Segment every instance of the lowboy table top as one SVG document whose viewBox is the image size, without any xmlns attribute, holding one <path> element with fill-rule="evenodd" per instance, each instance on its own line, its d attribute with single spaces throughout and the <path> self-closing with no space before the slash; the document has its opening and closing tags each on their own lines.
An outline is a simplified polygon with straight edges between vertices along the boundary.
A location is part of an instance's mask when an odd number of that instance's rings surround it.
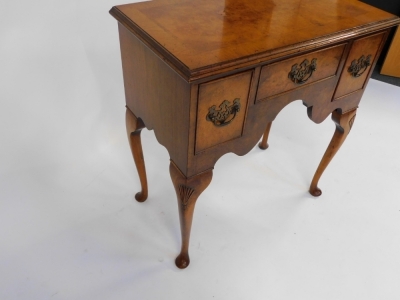
<svg viewBox="0 0 400 300">
<path fill-rule="evenodd" d="M 234 63 L 249 64 L 271 55 L 288 52 L 294 52 L 301 47 L 304 51 L 304 43 L 313 48 L 329 43 L 336 39 L 343 39 L 352 35 L 398 22 L 398 18 L 388 13 L 376 9 L 357 0 L 240 0 L 158 0 L 148 2 L 136 3 L 112 7 L 111 14 L 140 36 L 152 48 L 165 58 L 187 79 L 206 76 L 208 73 L 222 71 Z"/>
</svg>

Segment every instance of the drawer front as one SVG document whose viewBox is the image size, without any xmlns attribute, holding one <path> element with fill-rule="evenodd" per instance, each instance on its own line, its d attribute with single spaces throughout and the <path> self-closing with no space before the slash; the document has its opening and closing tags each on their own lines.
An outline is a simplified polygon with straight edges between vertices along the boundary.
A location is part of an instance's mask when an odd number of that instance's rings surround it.
<svg viewBox="0 0 400 300">
<path fill-rule="evenodd" d="M 256 101 L 262 100 L 269 97 L 288 91 L 292 90 L 313 82 L 336 75 L 338 68 L 345 46 L 345 44 L 341 44 L 330 48 L 310 53 L 293 58 L 268 65 L 262 67 L 257 94 Z"/>
<path fill-rule="evenodd" d="M 195 151 L 197 153 L 216 145 L 239 137 L 242 135 L 246 113 L 250 87 L 253 70 L 237 74 L 199 85 L 197 115 Z"/>
<path fill-rule="evenodd" d="M 385 34 L 386 33 L 381 33 L 359 39 L 354 41 L 344 67 L 342 73 L 334 98 L 338 98 L 361 89 L 363 88 L 371 68 L 375 60 L 379 48 Z"/>
</svg>

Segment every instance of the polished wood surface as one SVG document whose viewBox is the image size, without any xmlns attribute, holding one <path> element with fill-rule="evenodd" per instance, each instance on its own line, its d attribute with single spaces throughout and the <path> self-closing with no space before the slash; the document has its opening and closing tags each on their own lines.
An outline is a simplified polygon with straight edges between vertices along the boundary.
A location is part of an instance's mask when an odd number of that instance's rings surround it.
<svg viewBox="0 0 400 300">
<path fill-rule="evenodd" d="M 397 17 L 355 0 L 331 0 L 327 1 L 315 0 L 287 0 L 283 1 L 263 0 L 201 0 L 197 1 L 179 0 L 158 0 L 146 2 L 122 5 L 113 8 L 111 12 L 121 23 L 134 32 L 147 44 L 187 79 L 209 76 L 213 73 L 252 64 L 268 56 L 295 53 L 306 46 L 310 49 L 351 37 L 352 35 L 374 30 L 378 30 L 397 22 Z"/>
<path fill-rule="evenodd" d="M 208 148 L 241 136 L 243 131 L 251 80 L 253 73 L 251 70 L 246 72 L 237 74 L 217 80 L 199 85 L 198 106 L 196 132 L 196 154 Z M 227 107 L 232 106 L 235 100 L 239 102 L 240 106 L 240 110 L 235 115 L 230 124 L 223 126 L 219 126 L 215 124 L 207 118 L 211 111 L 221 112 L 225 108 L 224 103 Z M 227 119 L 231 118 L 230 114 Z"/>
<path fill-rule="evenodd" d="M 380 73 L 384 75 L 392 76 L 396 77 L 400 77 L 400 30 L 398 27 L 395 35 L 396 36 L 394 36 L 388 52 L 383 65 Z"/>
<path fill-rule="evenodd" d="M 144 202 L 148 196 L 148 190 L 147 179 L 143 154 L 140 135 L 141 131 L 144 127 L 143 122 L 139 119 L 128 109 L 126 111 L 126 126 L 128 138 L 135 164 L 137 169 L 141 184 L 141 191 L 135 195 L 135 199 L 140 202 Z"/>
<path fill-rule="evenodd" d="M 308 53 L 302 56 L 297 56 L 294 58 L 264 66 L 261 71 L 260 80 L 257 96 L 257 101 L 285 92 L 295 89 L 314 82 L 320 80 L 335 76 L 337 73 L 340 61 L 343 55 L 346 44 L 340 44 L 340 45 L 330 48 Z M 312 74 L 304 83 L 296 83 L 291 80 L 288 80 L 288 74 L 295 65 L 298 68 L 303 63 L 307 61 L 309 65 L 315 59 L 316 70 Z"/>
<path fill-rule="evenodd" d="M 383 43 L 385 34 L 383 33 L 379 33 L 374 35 L 363 38 L 356 40 L 353 44 L 350 52 L 346 61 L 345 67 L 335 94 L 335 98 L 339 98 L 345 95 L 363 88 L 367 78 L 368 78 L 368 72 L 371 68 L 372 63 L 377 58 L 378 50 Z M 355 77 L 348 71 L 354 61 L 356 64 L 363 55 L 366 59 L 369 55 L 370 57 L 371 65 L 365 68 L 360 68 L 362 69 L 357 73 L 362 75 Z"/>
<path fill-rule="evenodd" d="M 126 109 L 125 119 L 126 125 L 126 132 L 128 136 L 129 144 L 131 148 L 133 159 L 135 163 L 138 173 L 142 190 L 135 195 L 136 200 L 140 202 L 144 202 L 147 198 L 148 194 L 147 182 L 146 169 L 144 162 L 143 152 L 142 147 L 142 143 L 140 135 L 144 126 L 143 122 L 139 119 L 128 109 Z"/>
<path fill-rule="evenodd" d="M 159 0 L 114 7 L 110 12 L 119 22 L 119 28 L 127 112 L 127 130 L 143 191 L 136 196 L 139 201 L 147 199 L 147 184 L 139 133 L 143 126 L 154 131 L 158 142 L 167 148 L 170 156 L 170 173 L 177 195 L 182 237 L 182 249 L 175 263 L 180 269 L 189 266 L 189 240 L 195 202 L 211 181 L 213 168 L 220 157 L 228 153 L 244 155 L 256 145 L 264 134 L 259 148 L 266 149 L 271 124 L 282 109 L 291 102 L 301 100 L 306 107 L 305 112 L 314 123 L 322 123 L 330 114 L 337 125 L 335 134 L 312 180 L 310 193 L 317 197 L 322 193 L 317 185 L 323 173 L 348 134 L 357 108 L 390 28 L 400 22 L 399 18 L 354 0 L 283 0 L 279 1 L 209 0 L 190 1 L 186 0 Z"/>
<path fill-rule="evenodd" d="M 176 192 L 178 204 L 182 241 L 181 251 L 175 261 L 177 266 L 182 269 L 187 267 L 190 263 L 189 252 L 189 242 L 191 229 L 195 203 L 200 195 L 207 187 L 210 183 L 212 178 L 212 170 L 210 170 L 189 178 L 182 174 L 171 160 L 169 171 L 170 169 L 170 175 Z"/>
<path fill-rule="evenodd" d="M 309 191 L 313 196 L 321 196 L 322 192 L 318 185 L 319 180 L 324 171 L 340 148 L 350 132 L 354 123 L 356 115 L 356 109 L 349 112 L 342 114 L 336 110 L 332 114 L 332 119 L 335 123 L 336 127 L 334 134 L 328 147 L 320 163 L 312 180 Z"/>
<path fill-rule="evenodd" d="M 267 126 L 263 135 L 262 141 L 259 144 L 259 148 L 263 150 L 265 150 L 269 147 L 268 140 L 269 135 L 272 124 L 272 122 L 269 122 L 267 125 Z"/>
<path fill-rule="evenodd" d="M 119 23 L 119 29 L 121 45 L 121 51 L 126 101 L 127 108 L 143 121 L 147 129 L 154 130 L 158 142 L 166 147 L 171 158 L 180 169 L 185 173 L 187 172 L 188 142 L 188 131 L 187 124 L 189 121 L 189 116 L 188 112 L 190 104 L 188 100 L 190 97 L 190 86 L 175 72 L 164 63 L 162 59 L 157 56 L 133 35 L 123 26 Z"/>
</svg>

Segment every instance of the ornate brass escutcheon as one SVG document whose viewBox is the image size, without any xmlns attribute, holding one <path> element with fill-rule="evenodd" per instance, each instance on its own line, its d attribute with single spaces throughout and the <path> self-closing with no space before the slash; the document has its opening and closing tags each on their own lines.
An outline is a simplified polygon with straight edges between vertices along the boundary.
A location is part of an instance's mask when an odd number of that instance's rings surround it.
<svg viewBox="0 0 400 300">
<path fill-rule="evenodd" d="M 298 64 L 293 65 L 291 70 L 288 75 L 288 78 L 291 79 L 294 83 L 298 84 L 302 84 L 306 82 L 311 76 L 316 69 L 317 67 L 317 59 L 316 58 L 312 59 L 311 64 L 306 58 L 300 65 Z"/>
<path fill-rule="evenodd" d="M 231 123 L 236 116 L 237 112 L 239 112 L 241 107 L 240 100 L 239 98 L 234 99 L 232 106 L 231 104 L 228 100 L 224 100 L 219 106 L 220 110 L 216 110 L 216 105 L 211 106 L 206 117 L 207 122 L 208 121 L 212 121 L 215 126 L 220 127 L 225 126 Z"/>
<path fill-rule="evenodd" d="M 362 75 L 371 64 L 371 55 L 368 55 L 366 58 L 363 54 L 358 60 L 356 59 L 354 59 L 351 63 L 350 67 L 348 68 L 348 72 L 350 73 L 352 77 L 358 77 Z"/>
</svg>

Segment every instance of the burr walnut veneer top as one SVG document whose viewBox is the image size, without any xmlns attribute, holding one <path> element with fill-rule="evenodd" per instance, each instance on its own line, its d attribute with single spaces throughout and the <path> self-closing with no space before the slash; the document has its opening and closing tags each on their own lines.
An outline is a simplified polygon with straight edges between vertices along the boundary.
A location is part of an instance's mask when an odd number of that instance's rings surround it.
<svg viewBox="0 0 400 300">
<path fill-rule="evenodd" d="M 185 78 L 191 80 L 226 71 L 231 66 L 239 67 L 249 65 L 284 54 L 294 53 L 301 48 L 303 52 L 305 46 L 314 49 L 336 40 L 340 41 L 365 31 L 377 30 L 398 23 L 398 18 L 388 13 L 377 10 L 357 0 L 207 0 L 156 0 L 147 2 L 128 4 L 113 7 L 110 12 L 116 19 L 138 35 L 142 40 Z"/>
</svg>

